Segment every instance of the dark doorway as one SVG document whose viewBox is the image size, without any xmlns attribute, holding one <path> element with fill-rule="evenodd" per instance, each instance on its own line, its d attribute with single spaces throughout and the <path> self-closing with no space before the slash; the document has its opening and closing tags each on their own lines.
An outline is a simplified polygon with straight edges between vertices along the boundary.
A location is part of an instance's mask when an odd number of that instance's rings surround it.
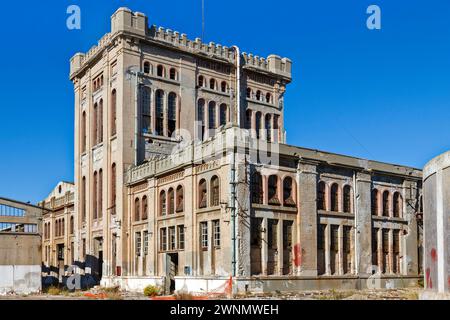
<svg viewBox="0 0 450 320">
<path fill-rule="evenodd" d="M 103 264 L 103 252 L 101 249 L 98 253 L 98 272 L 99 282 L 100 282 L 102 278 Z"/>
<path fill-rule="evenodd" d="M 173 293 L 175 290 L 175 276 L 179 275 L 178 274 L 178 253 L 170 253 L 168 254 L 170 263 L 169 268 L 169 273 L 170 289 L 170 293 Z"/>
</svg>

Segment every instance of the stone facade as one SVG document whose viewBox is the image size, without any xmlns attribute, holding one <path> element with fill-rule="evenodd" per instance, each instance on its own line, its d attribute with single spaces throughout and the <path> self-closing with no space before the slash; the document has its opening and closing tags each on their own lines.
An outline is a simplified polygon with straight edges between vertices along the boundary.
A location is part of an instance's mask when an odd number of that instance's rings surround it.
<svg viewBox="0 0 450 320">
<path fill-rule="evenodd" d="M 139 290 L 147 284 L 159 284 L 169 290 L 216 291 L 231 276 L 237 290 L 265 291 L 347 287 L 360 288 L 376 283 L 386 287 L 411 285 L 418 279 L 419 265 L 418 243 L 420 231 L 416 217 L 421 189 L 421 170 L 286 145 L 284 125 L 284 95 L 291 78 L 291 60 L 274 55 L 262 58 L 214 43 L 205 44 L 199 39 L 191 40 L 175 31 L 149 26 L 146 15 L 120 7 L 111 18 L 111 30 L 86 54 L 78 53 L 71 59 L 70 78 L 74 84 L 75 102 L 75 176 L 73 253 L 82 273 L 94 272 L 104 285 L 118 284 L 130 290 Z"/>
</svg>

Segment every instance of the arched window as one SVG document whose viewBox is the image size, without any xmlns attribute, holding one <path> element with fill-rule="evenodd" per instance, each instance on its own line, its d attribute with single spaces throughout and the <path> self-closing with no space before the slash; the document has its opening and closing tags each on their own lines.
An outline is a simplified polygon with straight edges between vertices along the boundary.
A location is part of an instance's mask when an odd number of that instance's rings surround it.
<svg viewBox="0 0 450 320">
<path fill-rule="evenodd" d="M 261 122 L 261 112 L 257 112 L 255 118 L 256 125 L 255 123 L 256 137 L 258 139 L 260 139 Z"/>
<path fill-rule="evenodd" d="M 171 92 L 168 97 L 168 136 L 171 138 L 176 129 L 176 112 L 177 100 L 177 96 L 175 93 Z"/>
<path fill-rule="evenodd" d="M 221 104 L 220 107 L 220 126 L 225 126 L 228 121 L 228 108 L 226 104 Z"/>
<path fill-rule="evenodd" d="M 266 96 L 266 103 L 271 103 L 272 99 L 272 97 L 270 93 L 267 93 Z"/>
<path fill-rule="evenodd" d="M 142 118 L 142 132 L 145 133 L 151 133 L 151 90 L 148 86 L 143 86 L 141 90 L 142 96 L 141 94 Z"/>
<path fill-rule="evenodd" d="M 216 104 L 214 101 L 210 101 L 209 103 L 208 112 L 208 117 L 209 115 L 208 122 L 208 127 L 209 129 L 213 129 L 216 128 Z"/>
<path fill-rule="evenodd" d="M 81 144 L 83 154 L 85 152 L 86 152 L 87 137 L 86 134 L 86 113 L 84 110 L 82 114 L 81 132 Z"/>
<path fill-rule="evenodd" d="M 70 218 L 70 233 L 71 235 L 74 234 L 74 218 L 72 215 Z"/>
<path fill-rule="evenodd" d="M 246 94 L 247 98 L 251 98 L 252 96 L 252 89 L 251 88 L 247 88 L 246 90 Z"/>
<path fill-rule="evenodd" d="M 55 233 L 55 237 L 59 237 L 59 220 L 56 220 L 55 224 L 55 228 L 54 233 Z"/>
<path fill-rule="evenodd" d="M 177 80 L 177 73 L 175 68 L 171 68 L 169 71 L 169 78 L 172 80 Z"/>
<path fill-rule="evenodd" d="M 211 78 L 209 82 L 209 87 L 210 89 L 215 90 L 216 88 L 216 82 L 214 78 Z"/>
<path fill-rule="evenodd" d="M 114 88 L 111 93 L 111 135 L 113 136 L 116 134 L 117 130 L 117 100 L 116 91 Z"/>
<path fill-rule="evenodd" d="M 62 218 L 60 228 L 61 226 L 61 235 L 64 236 L 65 234 L 65 220 L 66 219 Z"/>
<path fill-rule="evenodd" d="M 160 216 L 165 216 L 167 212 L 166 209 L 166 194 L 164 190 L 162 191 L 161 191 L 159 199 L 160 211 Z"/>
<path fill-rule="evenodd" d="M 135 198 L 134 209 L 134 221 L 139 221 L 140 219 L 140 202 L 139 198 Z"/>
<path fill-rule="evenodd" d="M 158 65 L 157 68 L 157 76 L 160 77 L 164 77 L 164 67 L 162 65 Z"/>
<path fill-rule="evenodd" d="M 272 205 L 280 205 L 280 202 L 278 196 L 278 177 L 275 175 L 270 175 L 268 181 L 268 203 Z"/>
<path fill-rule="evenodd" d="M 256 95 L 256 100 L 261 101 L 261 91 L 259 90 L 257 90 Z"/>
<path fill-rule="evenodd" d="M 339 188 L 338 184 L 334 183 L 331 187 L 331 211 L 338 212 L 339 210 Z"/>
<path fill-rule="evenodd" d="M 421 194 L 419 197 L 419 212 L 422 213 L 423 213 L 423 197 Z"/>
<path fill-rule="evenodd" d="M 347 185 L 345 185 L 343 189 L 343 212 L 348 213 L 352 213 L 352 199 L 351 201 L 352 190 L 351 186 Z"/>
<path fill-rule="evenodd" d="M 379 194 L 377 189 L 372 189 L 371 196 L 371 214 L 377 216 L 379 215 L 379 209 L 378 205 L 379 201 Z"/>
<path fill-rule="evenodd" d="M 168 214 L 174 214 L 175 212 L 175 200 L 174 189 L 172 188 L 170 188 L 168 192 Z"/>
<path fill-rule="evenodd" d="M 221 84 L 221 91 L 225 93 L 227 92 L 227 83 L 224 81 L 222 81 Z"/>
<path fill-rule="evenodd" d="M 280 135 L 279 128 L 279 115 L 274 114 L 273 117 L 273 131 L 274 135 L 273 140 L 274 142 L 278 142 L 280 141 L 279 139 Z"/>
<path fill-rule="evenodd" d="M 183 212 L 184 210 L 184 191 L 182 186 L 180 184 L 177 188 L 176 193 L 176 212 Z"/>
<path fill-rule="evenodd" d="M 199 193 L 198 207 L 201 208 L 205 208 L 207 205 L 207 193 L 206 180 L 204 179 L 202 179 L 199 184 L 198 195 Z"/>
<path fill-rule="evenodd" d="M 219 179 L 217 176 L 213 176 L 211 180 L 211 205 L 213 206 L 217 206 L 220 204 L 219 201 L 220 196 L 219 193 Z"/>
<path fill-rule="evenodd" d="M 147 196 L 144 195 L 142 199 L 142 220 L 147 220 L 148 216 L 148 203 Z"/>
<path fill-rule="evenodd" d="M 85 222 L 86 220 L 86 179 L 83 175 L 82 179 L 81 190 L 81 213 L 82 221 Z"/>
<path fill-rule="evenodd" d="M 103 99 L 101 99 L 99 103 L 98 112 L 98 133 L 97 135 L 98 139 L 98 143 L 99 143 L 103 142 Z"/>
<path fill-rule="evenodd" d="M 399 192 L 395 192 L 393 196 L 393 204 L 394 202 L 393 211 L 393 216 L 397 218 L 401 218 L 402 216 L 402 206 L 403 206 L 402 202 L 402 198 Z"/>
<path fill-rule="evenodd" d="M 156 110 L 155 108 L 156 114 L 156 126 L 155 131 L 156 135 L 161 135 L 161 137 L 164 133 L 164 92 L 161 90 L 157 90 L 155 94 L 155 104 Z"/>
<path fill-rule="evenodd" d="M 246 129 L 252 129 L 252 111 L 251 109 L 247 109 L 246 112 Z"/>
<path fill-rule="evenodd" d="M 149 74 L 151 70 L 150 64 L 147 60 L 145 63 L 144 61 L 144 72 L 145 74 Z"/>
<path fill-rule="evenodd" d="M 101 219 L 102 219 L 103 213 L 102 215 L 103 206 L 102 208 L 103 202 L 103 173 L 102 169 L 99 170 L 98 183 L 98 218 Z"/>
<path fill-rule="evenodd" d="M 389 215 L 390 208 L 389 197 L 389 190 L 388 192 L 387 190 L 383 192 L 383 198 L 382 215 L 386 217 L 390 216 Z"/>
<path fill-rule="evenodd" d="M 200 130 L 199 134 L 199 138 L 200 140 L 204 140 L 205 128 L 205 102 L 203 99 L 199 99 L 198 101 L 197 108 L 197 120 L 199 123 L 200 128 L 198 129 Z"/>
<path fill-rule="evenodd" d="M 95 170 L 93 177 L 93 190 L 92 194 L 93 208 L 93 219 L 96 220 L 98 216 L 98 201 L 97 197 L 98 189 L 98 174 Z"/>
<path fill-rule="evenodd" d="M 116 199 L 116 165 L 114 162 L 111 167 L 111 213 L 114 214 L 115 214 Z"/>
<path fill-rule="evenodd" d="M 272 129 L 271 116 L 270 114 L 266 114 L 265 119 L 266 138 L 266 139 L 268 142 L 272 142 Z"/>
<path fill-rule="evenodd" d="M 251 180 L 251 184 L 252 188 L 251 189 L 252 199 L 252 203 L 259 204 L 263 204 L 263 183 L 261 174 L 259 172 L 255 172 L 252 176 Z"/>
<path fill-rule="evenodd" d="M 201 74 L 198 78 L 198 86 L 200 87 L 204 87 L 205 83 L 205 79 Z"/>
<path fill-rule="evenodd" d="M 296 204 L 294 200 L 293 187 L 293 181 L 291 177 L 286 177 L 283 182 L 283 205 L 286 206 L 295 206 Z"/>
<path fill-rule="evenodd" d="M 92 140 L 95 146 L 98 142 L 98 105 L 96 102 L 94 105 L 93 119 L 92 122 L 93 122 L 92 131 Z"/>
<path fill-rule="evenodd" d="M 317 196 L 317 210 L 326 210 L 326 187 L 325 182 L 321 181 L 318 183 Z"/>
</svg>

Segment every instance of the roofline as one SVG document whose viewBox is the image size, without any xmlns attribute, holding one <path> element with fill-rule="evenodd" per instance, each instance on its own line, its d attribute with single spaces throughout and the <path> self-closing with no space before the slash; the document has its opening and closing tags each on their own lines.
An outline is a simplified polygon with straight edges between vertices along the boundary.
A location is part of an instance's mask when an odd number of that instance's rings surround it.
<svg viewBox="0 0 450 320">
<path fill-rule="evenodd" d="M 28 206 L 33 207 L 39 209 L 46 210 L 50 210 L 48 209 L 34 204 L 28 203 L 22 201 L 9 198 L 3 197 L 0 196 L 0 200 L 4 200 L 12 202 L 19 204 Z"/>
</svg>

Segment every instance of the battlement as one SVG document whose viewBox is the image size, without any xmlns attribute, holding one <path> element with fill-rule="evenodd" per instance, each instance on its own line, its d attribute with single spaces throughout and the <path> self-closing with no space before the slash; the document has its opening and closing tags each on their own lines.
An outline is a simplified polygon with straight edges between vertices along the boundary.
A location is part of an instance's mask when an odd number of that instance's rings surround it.
<svg viewBox="0 0 450 320">
<path fill-rule="evenodd" d="M 117 34 L 124 33 L 128 33 L 137 36 L 182 50 L 192 54 L 202 55 L 208 58 L 217 59 L 232 64 L 236 64 L 235 51 L 233 48 L 212 42 L 208 43 L 204 43 L 199 37 L 194 40 L 188 39 L 186 34 L 175 31 L 154 25 L 148 28 L 148 19 L 145 14 L 138 12 L 132 12 L 129 8 L 121 7 L 111 17 L 111 32 L 107 34 L 99 41 L 98 45 L 91 48 L 86 54 L 78 53 L 72 57 L 70 67 L 70 73 L 71 77 L 95 56 L 106 47 Z M 290 59 L 271 54 L 266 59 L 252 54 L 241 53 L 241 62 L 242 66 L 258 71 L 267 72 L 291 79 L 291 69 L 292 63 Z"/>
</svg>

